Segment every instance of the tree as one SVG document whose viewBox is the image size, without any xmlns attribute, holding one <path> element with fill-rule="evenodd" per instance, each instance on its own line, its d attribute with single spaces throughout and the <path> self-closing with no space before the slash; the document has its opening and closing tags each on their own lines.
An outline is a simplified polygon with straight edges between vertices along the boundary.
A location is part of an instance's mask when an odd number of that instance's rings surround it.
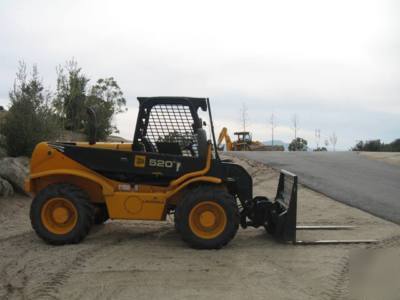
<svg viewBox="0 0 400 300">
<path fill-rule="evenodd" d="M 400 152 L 400 139 L 397 139 L 392 142 L 388 144 L 382 143 L 381 140 L 377 139 L 378 140 L 359 141 L 352 149 L 352 151 L 361 151 L 380 152 L 380 151 L 387 152 Z"/>
<path fill-rule="evenodd" d="M 307 151 L 308 146 L 307 148 L 308 142 L 304 139 L 299 137 L 297 138 L 292 140 L 292 141 L 289 145 L 288 149 L 290 150 L 288 151 Z"/>
<path fill-rule="evenodd" d="M 248 120 L 248 109 L 246 104 L 244 103 L 242 103 L 242 107 L 240 111 L 240 117 L 243 127 L 243 131 L 246 131 L 246 124 Z"/>
<path fill-rule="evenodd" d="M 86 117 L 86 109 L 85 105 L 87 84 L 88 84 L 89 80 L 86 76 L 82 74 L 81 70 L 78 66 L 76 60 L 73 59 L 66 62 L 65 70 L 61 65 L 57 69 L 57 86 L 56 97 L 53 104 L 64 125 L 64 128 L 68 130 L 77 131 L 82 130 L 84 126 L 83 121 Z"/>
<path fill-rule="evenodd" d="M 36 144 L 42 141 L 49 140 L 56 137 L 58 129 L 57 119 L 50 105 L 50 93 L 44 89 L 42 82 L 39 78 L 37 67 L 33 65 L 32 73 L 29 79 L 28 77 L 25 63 L 20 62 L 16 80 L 12 89 L 9 94 L 11 105 L 9 110 L 5 116 L 0 129 L 1 133 L 4 137 L 4 145 L 9 156 L 30 156 Z"/>
<path fill-rule="evenodd" d="M 388 145 L 385 145 L 385 151 L 398 152 L 400 152 L 400 139 L 397 139 L 395 140 Z"/>
<path fill-rule="evenodd" d="M 89 88 L 88 84 L 90 79 L 84 75 L 74 59 L 67 62 L 65 68 L 59 67 L 57 70 L 58 77 L 57 82 L 57 90 L 56 97 L 53 103 L 56 110 L 63 124 L 64 129 L 75 131 L 80 131 L 88 134 L 89 130 L 88 119 L 86 113 L 86 108 L 91 107 L 95 110 L 97 119 L 96 127 L 98 140 L 104 139 L 114 132 L 118 133 L 117 126 L 112 122 L 115 115 L 125 111 L 126 101 L 121 90 L 116 81 L 113 77 L 97 80 L 96 84 Z"/>
<path fill-rule="evenodd" d="M 337 142 L 337 137 L 335 133 L 336 132 L 333 132 L 329 139 L 330 139 L 330 142 L 332 146 L 333 150 L 334 152 L 335 150 L 335 149 Z"/>
<path fill-rule="evenodd" d="M 299 118 L 297 114 L 294 114 L 292 118 L 292 127 L 294 131 L 294 139 L 298 138 L 297 137 L 297 135 L 299 128 Z"/>
<path fill-rule="evenodd" d="M 105 79 L 99 79 L 93 87 L 92 85 L 89 95 L 86 97 L 85 106 L 91 107 L 96 111 L 97 122 L 96 126 L 98 139 L 104 139 L 114 132 L 118 133 L 119 132 L 116 126 L 112 122 L 115 115 L 126 111 L 126 101 L 120 88 L 114 78 L 110 77 Z M 84 121 L 84 131 L 87 135 L 89 131 L 89 125 L 87 121 Z"/>
<path fill-rule="evenodd" d="M 319 147 L 313 150 L 315 152 L 326 152 L 327 150 L 327 148 L 325 147 Z"/>
</svg>

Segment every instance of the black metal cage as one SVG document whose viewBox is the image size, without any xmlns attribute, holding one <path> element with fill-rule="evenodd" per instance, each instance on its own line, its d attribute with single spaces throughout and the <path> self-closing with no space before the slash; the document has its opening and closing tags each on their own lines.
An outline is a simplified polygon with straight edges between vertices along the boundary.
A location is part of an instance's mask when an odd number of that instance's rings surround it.
<svg viewBox="0 0 400 300">
<path fill-rule="evenodd" d="M 139 113 L 134 140 L 134 147 L 147 152 L 151 152 L 173 154 L 192 157 L 197 157 L 200 155 L 199 150 L 199 143 L 203 143 L 202 136 L 203 132 L 201 119 L 198 118 L 197 111 L 199 107 L 206 111 L 205 99 L 189 98 L 175 98 L 155 97 L 153 98 L 138 98 L 140 103 Z"/>
</svg>

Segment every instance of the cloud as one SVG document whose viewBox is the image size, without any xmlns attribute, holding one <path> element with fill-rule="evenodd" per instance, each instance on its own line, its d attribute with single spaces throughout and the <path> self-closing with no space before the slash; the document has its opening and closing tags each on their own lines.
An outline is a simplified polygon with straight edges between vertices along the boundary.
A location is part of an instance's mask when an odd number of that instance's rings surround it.
<svg viewBox="0 0 400 300">
<path fill-rule="evenodd" d="M 231 129 L 239 128 L 238 111 L 243 102 L 247 103 L 255 138 L 266 139 L 268 135 L 264 128 L 269 115 L 274 112 L 279 119 L 282 139 L 289 139 L 290 118 L 295 112 L 300 116 L 301 130 L 311 138 L 316 127 L 329 134 L 338 132 L 338 148 L 347 149 L 358 139 L 380 137 L 387 141 L 398 136 L 398 120 L 400 113 L 400 29 L 398 16 L 399 6 L 396 1 L 341 1 L 327 2 L 314 0 L 298 1 L 203 1 L 199 2 L 179 1 L 59 1 L 41 0 L 37 1 L 1 1 L 0 8 L 0 103 L 5 103 L 14 79 L 19 59 L 24 59 L 28 64 L 37 63 L 46 85 L 55 88 L 55 66 L 74 56 L 86 74 L 94 80 L 100 77 L 114 76 L 125 93 L 130 110 L 116 117 L 122 136 L 132 138 L 135 121 L 136 96 L 169 95 L 206 96 L 211 98 L 216 121 L 228 124 Z"/>
</svg>

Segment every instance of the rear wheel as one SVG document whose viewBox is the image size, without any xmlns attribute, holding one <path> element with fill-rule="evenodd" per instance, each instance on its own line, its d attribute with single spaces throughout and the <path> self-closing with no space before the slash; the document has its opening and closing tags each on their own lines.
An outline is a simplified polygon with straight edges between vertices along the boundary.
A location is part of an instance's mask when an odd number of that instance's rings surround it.
<svg viewBox="0 0 400 300">
<path fill-rule="evenodd" d="M 238 229 L 239 223 L 239 214 L 235 199 L 234 197 L 224 190 L 216 189 L 211 186 L 200 186 L 184 196 L 178 204 L 175 213 L 175 224 L 184 241 L 194 248 L 207 249 L 217 249 L 226 245 L 235 235 Z"/>
<path fill-rule="evenodd" d="M 38 236 L 48 243 L 56 245 L 68 244 L 73 243 L 77 243 L 84 239 L 88 233 L 94 221 L 94 209 L 90 202 L 88 197 L 84 191 L 73 185 L 67 184 L 54 184 L 49 186 L 37 194 L 33 200 L 31 205 L 30 216 L 32 226 Z"/>
</svg>

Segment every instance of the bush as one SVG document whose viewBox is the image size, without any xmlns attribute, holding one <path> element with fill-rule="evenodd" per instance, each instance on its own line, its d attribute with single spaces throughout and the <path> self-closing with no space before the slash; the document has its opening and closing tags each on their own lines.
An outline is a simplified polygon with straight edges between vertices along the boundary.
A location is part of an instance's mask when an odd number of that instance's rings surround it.
<svg viewBox="0 0 400 300">
<path fill-rule="evenodd" d="M 118 129 L 112 122 L 115 115 L 125 111 L 126 101 L 120 88 L 115 80 L 112 77 L 104 79 L 99 79 L 94 86 L 93 85 L 88 96 L 86 96 L 85 106 L 93 108 L 96 113 L 96 126 L 97 140 L 104 140 L 113 133 L 119 133 Z M 84 131 L 88 136 L 90 123 L 86 119 L 84 122 Z"/>
<path fill-rule="evenodd" d="M 82 132 L 88 135 L 89 131 L 89 125 L 86 113 L 87 106 L 92 108 L 96 111 L 97 127 L 97 140 L 102 140 L 107 138 L 111 133 L 118 133 L 118 129 L 113 123 L 113 119 L 116 114 L 126 111 L 126 101 L 120 88 L 113 77 L 97 80 L 95 85 L 88 87 L 90 79 L 84 75 L 74 59 L 66 63 L 66 68 L 58 67 L 58 73 L 56 97 L 53 101 L 54 108 L 63 124 L 64 129 L 76 132 Z"/>
<path fill-rule="evenodd" d="M 308 142 L 304 139 L 299 137 L 297 138 L 292 140 L 292 141 L 289 145 L 288 149 L 290 150 L 288 151 L 307 151 L 308 147 Z"/>
<path fill-rule="evenodd" d="M 326 152 L 327 150 L 327 148 L 325 147 L 319 147 L 313 150 L 315 152 Z"/>
<path fill-rule="evenodd" d="M 13 90 L 9 94 L 11 105 L 9 110 L 2 121 L 0 132 L 4 137 L 3 145 L 10 156 L 30 156 L 36 144 L 45 140 L 50 140 L 56 136 L 58 129 L 57 120 L 49 104 L 49 100 L 50 94 L 44 90 L 43 85 L 38 76 L 37 68 L 34 65 L 31 77 L 27 80 L 26 65 L 21 63 L 17 74 L 17 78 L 14 84 Z"/>
<path fill-rule="evenodd" d="M 382 143 L 379 139 L 377 140 L 361 141 L 356 144 L 352 149 L 352 151 L 361 151 L 380 152 L 400 152 L 400 139 L 397 139 L 392 142 L 388 144 L 386 144 Z"/>
</svg>

